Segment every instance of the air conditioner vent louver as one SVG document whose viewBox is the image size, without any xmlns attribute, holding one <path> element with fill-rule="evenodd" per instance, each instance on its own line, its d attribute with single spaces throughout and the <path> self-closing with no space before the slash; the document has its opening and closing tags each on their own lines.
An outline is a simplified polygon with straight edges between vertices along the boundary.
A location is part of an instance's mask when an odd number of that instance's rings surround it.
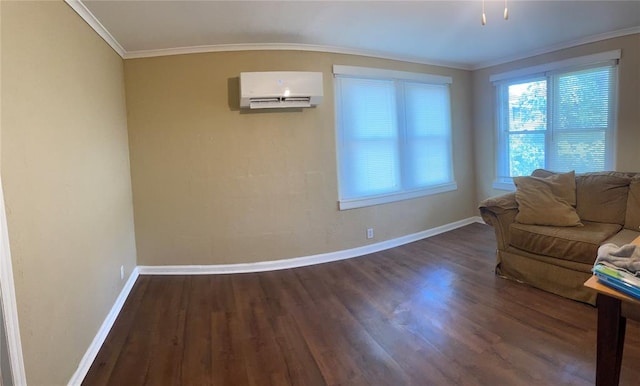
<svg viewBox="0 0 640 386">
<path fill-rule="evenodd" d="M 310 97 L 286 97 L 281 99 L 285 102 L 303 102 L 310 103 L 311 99 Z"/>
<path fill-rule="evenodd" d="M 311 107 L 311 97 L 284 97 L 282 98 L 250 98 L 249 106 L 251 109 L 270 108 L 296 108 Z"/>
<path fill-rule="evenodd" d="M 277 108 L 299 108 L 312 107 L 320 103 L 323 97 L 322 82 L 322 73 L 318 72 L 257 72 L 253 73 L 240 73 L 240 107 L 254 109 Z"/>
</svg>

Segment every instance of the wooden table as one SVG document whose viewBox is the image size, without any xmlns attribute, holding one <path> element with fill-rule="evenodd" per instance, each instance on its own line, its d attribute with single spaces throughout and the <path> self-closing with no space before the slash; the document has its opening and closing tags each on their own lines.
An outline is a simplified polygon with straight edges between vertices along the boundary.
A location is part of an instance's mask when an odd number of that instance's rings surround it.
<svg viewBox="0 0 640 386">
<path fill-rule="evenodd" d="M 598 324 L 597 329 L 597 349 L 596 386 L 618 385 L 619 381 L 624 344 L 627 316 L 636 319 L 640 313 L 640 300 L 634 298 L 600 283 L 596 276 L 592 276 L 584 285 L 597 291 Z M 640 236 L 631 243 L 640 245 Z M 634 312 L 625 313 L 622 309 Z"/>
</svg>

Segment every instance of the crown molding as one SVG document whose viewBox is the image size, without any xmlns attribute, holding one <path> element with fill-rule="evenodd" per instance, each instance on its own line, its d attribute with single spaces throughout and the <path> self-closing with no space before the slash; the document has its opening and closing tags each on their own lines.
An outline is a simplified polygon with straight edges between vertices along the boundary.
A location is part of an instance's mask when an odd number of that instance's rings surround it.
<svg viewBox="0 0 640 386">
<path fill-rule="evenodd" d="M 236 44 L 221 44 L 149 50 L 127 51 L 120 44 L 80 0 L 63 0 L 124 59 L 131 59 L 190 54 L 216 52 L 250 51 L 283 50 L 321 52 L 362 56 L 427 65 L 472 71 L 520 60 L 552 52 L 598 41 L 640 33 L 640 26 L 590 36 L 546 47 L 523 54 L 506 57 L 500 59 L 470 64 L 454 62 L 431 60 L 414 56 L 395 55 L 387 52 L 321 45 L 288 43 L 258 43 Z"/>
<path fill-rule="evenodd" d="M 436 66 L 467 70 L 471 70 L 470 66 L 455 62 L 439 61 L 433 61 L 422 58 L 411 56 L 394 55 L 373 50 L 365 50 L 321 45 L 286 43 L 259 43 L 237 44 L 219 44 L 200 46 L 182 47 L 163 49 L 131 51 L 125 50 L 120 44 L 83 3 L 82 0 L 64 0 L 76 13 L 124 59 L 131 59 L 190 54 L 216 52 L 249 51 L 284 50 L 322 52 L 362 56 Z"/>
<path fill-rule="evenodd" d="M 493 61 L 489 61 L 476 64 L 469 67 L 469 70 L 473 71 L 525 59 L 544 54 L 565 49 L 609 39 L 640 33 L 640 26 L 639 26 L 629 28 L 586 37 L 543 48 L 523 54 L 504 58 Z"/>
<path fill-rule="evenodd" d="M 110 33 L 81 1 L 82 0 L 63 0 L 100 36 L 114 51 L 115 51 L 123 58 L 125 57 L 126 51 Z"/>
<path fill-rule="evenodd" d="M 397 55 L 371 50 L 365 50 L 350 48 L 321 45 L 290 43 L 249 43 L 247 44 L 219 44 L 202 46 L 182 47 L 165 49 L 149 50 L 131 51 L 124 54 L 123 58 L 130 59 L 189 54 L 200 53 L 219 52 L 242 51 L 257 51 L 280 50 L 306 51 L 332 53 L 362 56 L 420 64 L 467 70 L 471 70 L 470 66 L 455 62 L 437 61 L 428 60 L 418 57 Z"/>
</svg>

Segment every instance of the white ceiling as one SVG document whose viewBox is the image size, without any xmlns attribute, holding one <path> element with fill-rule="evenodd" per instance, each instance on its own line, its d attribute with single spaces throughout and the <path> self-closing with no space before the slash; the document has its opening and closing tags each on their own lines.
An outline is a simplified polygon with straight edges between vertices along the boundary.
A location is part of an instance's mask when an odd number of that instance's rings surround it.
<svg viewBox="0 0 640 386">
<path fill-rule="evenodd" d="M 466 69 L 474 69 L 596 40 L 640 32 L 640 1 L 542 1 L 508 0 L 509 20 L 503 20 L 504 1 L 486 0 L 487 26 L 481 26 L 482 1 L 199 1 L 183 0 L 165 1 L 67 0 L 94 28 L 101 29 L 92 16 L 104 27 L 103 34 L 125 58 L 193 52 L 263 48 L 293 48 L 358 53 L 425 63 L 439 64 Z"/>
</svg>

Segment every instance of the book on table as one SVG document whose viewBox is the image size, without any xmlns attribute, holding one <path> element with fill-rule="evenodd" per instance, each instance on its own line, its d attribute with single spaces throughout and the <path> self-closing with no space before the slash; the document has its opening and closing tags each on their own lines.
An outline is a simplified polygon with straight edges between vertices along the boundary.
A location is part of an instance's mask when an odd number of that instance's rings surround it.
<svg viewBox="0 0 640 386">
<path fill-rule="evenodd" d="M 621 269 L 609 264 L 598 263 L 593 267 L 593 272 L 598 278 L 601 283 L 624 293 L 635 298 L 640 299 L 640 277 L 634 275 L 628 271 Z"/>
</svg>

